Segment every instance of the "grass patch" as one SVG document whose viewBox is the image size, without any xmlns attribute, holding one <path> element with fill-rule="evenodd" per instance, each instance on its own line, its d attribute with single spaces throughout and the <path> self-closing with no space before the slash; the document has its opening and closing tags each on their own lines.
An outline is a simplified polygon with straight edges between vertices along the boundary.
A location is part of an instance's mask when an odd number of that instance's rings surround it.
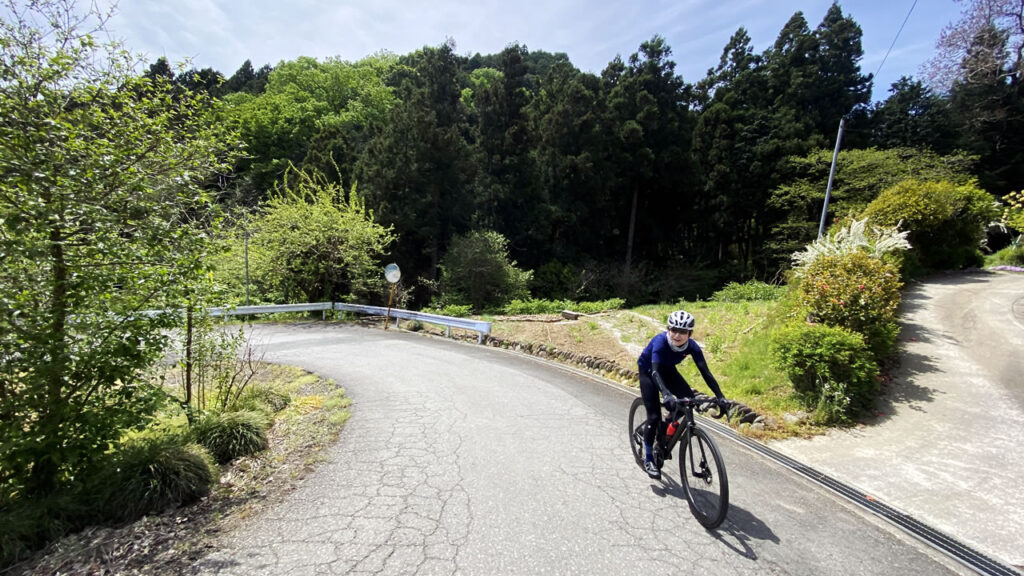
<svg viewBox="0 0 1024 576">
<path fill-rule="evenodd" d="M 577 302 L 569 300 L 552 300 L 531 298 L 526 300 L 514 300 L 505 306 L 500 312 L 507 315 L 524 315 L 557 314 L 564 310 L 571 310 L 585 314 L 594 314 L 610 310 L 620 309 L 625 302 L 623 299 L 618 298 L 599 301 L 591 301 Z"/>
<path fill-rule="evenodd" d="M 785 301 L 760 299 L 758 300 L 681 302 L 636 308 L 634 312 L 663 321 L 673 310 L 684 309 L 695 315 L 697 321 L 694 337 L 706 352 L 709 368 L 715 376 L 727 398 L 744 403 L 769 420 L 770 425 L 763 431 L 749 430 L 749 435 L 761 438 L 776 438 L 820 432 L 824 430 L 805 420 L 786 418 L 786 414 L 796 414 L 805 410 L 789 379 L 781 370 L 774 366 L 771 344 L 775 328 L 783 324 L 786 307 Z M 693 362 L 685 361 L 680 367 L 680 372 L 697 391 L 709 392 Z M 665 329 L 659 324 L 658 328 L 647 330 L 648 338 Z"/>
<path fill-rule="evenodd" d="M 1007 266 L 1024 267 L 1024 242 L 1015 246 L 1011 245 L 995 253 L 985 257 L 985 267 L 1002 266 Z"/>
<path fill-rule="evenodd" d="M 764 438 L 813 433 L 823 430 L 808 421 L 785 416 L 805 411 L 787 376 L 773 365 L 771 342 L 774 327 L 784 324 L 783 311 L 788 309 L 787 304 L 780 304 L 776 287 L 754 287 L 760 290 L 755 299 L 729 298 L 713 301 L 681 301 L 669 304 L 647 305 L 602 315 L 602 324 L 587 319 L 570 326 L 567 331 L 574 350 L 584 354 L 595 354 L 597 338 L 607 338 L 609 332 L 615 332 L 618 341 L 628 345 L 645 346 L 655 335 L 664 331 L 666 318 L 673 310 L 684 309 L 694 314 L 697 320 L 694 338 L 704 349 L 711 370 L 728 398 L 744 403 L 769 420 L 767 430 L 746 432 L 751 435 Z M 706 393 L 710 392 L 692 361 L 686 361 L 680 367 L 680 371 L 695 390 Z M 516 322 L 508 321 L 501 324 L 501 333 L 517 341 Z M 553 326 L 547 331 L 534 329 L 534 333 L 556 333 Z M 631 354 L 627 367 L 631 369 L 636 366 Z"/>
</svg>

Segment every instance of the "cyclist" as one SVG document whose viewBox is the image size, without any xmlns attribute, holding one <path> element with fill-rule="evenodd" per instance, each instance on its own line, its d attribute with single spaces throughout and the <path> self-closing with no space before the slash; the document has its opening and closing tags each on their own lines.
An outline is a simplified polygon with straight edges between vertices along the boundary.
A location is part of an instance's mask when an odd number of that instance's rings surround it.
<svg viewBox="0 0 1024 576">
<path fill-rule="evenodd" d="M 691 337 L 695 324 L 695 318 L 689 313 L 679 309 L 668 316 L 666 331 L 655 336 L 644 349 L 638 359 L 640 389 L 647 415 L 643 438 L 645 456 L 644 469 L 651 478 L 658 479 L 661 473 L 654 457 L 654 441 L 665 425 L 661 420 L 659 393 L 664 397 L 663 404 L 672 412 L 678 398 L 693 398 L 694 392 L 675 367 L 688 356 L 692 357 L 705 382 L 724 408 L 726 401 L 717 382 L 709 370 L 701 348 Z"/>
</svg>

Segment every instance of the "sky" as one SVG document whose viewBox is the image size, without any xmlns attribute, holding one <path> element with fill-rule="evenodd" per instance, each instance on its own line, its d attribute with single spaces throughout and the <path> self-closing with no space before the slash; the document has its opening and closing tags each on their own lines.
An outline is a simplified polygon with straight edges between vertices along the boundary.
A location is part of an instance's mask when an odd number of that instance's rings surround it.
<svg viewBox="0 0 1024 576">
<path fill-rule="evenodd" d="M 522 0 L 515 2 L 491 0 L 358 0 L 121 0 L 108 28 L 131 49 L 153 61 L 162 56 L 174 63 L 189 59 L 195 68 L 211 67 L 230 77 L 247 58 L 257 67 L 306 56 L 354 61 L 383 50 L 402 55 L 426 46 L 438 46 L 451 37 L 459 54 L 494 54 L 515 41 L 534 51 L 564 52 L 579 69 L 599 74 L 617 54 L 625 60 L 656 33 L 663 36 L 671 48 L 677 71 L 686 82 L 697 82 L 719 61 L 723 47 L 740 25 L 746 28 L 758 53 L 771 46 L 785 22 L 797 11 L 802 11 L 811 29 L 819 25 L 832 0 Z M 844 11 L 863 28 L 862 74 L 877 72 L 873 100 L 884 100 L 892 83 L 904 75 L 920 77 L 921 65 L 931 57 L 942 28 L 958 19 L 963 5 L 951 0 L 914 0 L 849 0 L 839 3 Z M 909 11 L 910 16 L 897 40 L 896 37 Z M 896 38 L 891 54 L 884 57 Z"/>
</svg>

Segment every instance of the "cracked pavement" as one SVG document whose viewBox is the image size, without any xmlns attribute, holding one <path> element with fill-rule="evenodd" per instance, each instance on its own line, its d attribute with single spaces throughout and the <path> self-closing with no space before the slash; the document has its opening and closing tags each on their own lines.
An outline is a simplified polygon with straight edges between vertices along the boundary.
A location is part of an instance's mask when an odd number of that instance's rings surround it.
<svg viewBox="0 0 1024 576">
<path fill-rule="evenodd" d="M 729 517 L 717 532 L 707 532 L 691 517 L 678 482 L 677 460 L 667 461 L 662 481 L 651 481 L 633 462 L 627 440 L 625 415 L 636 392 L 605 384 L 577 372 L 492 348 L 411 334 L 327 323 L 257 326 L 252 329 L 267 350 L 266 360 L 300 366 L 340 382 L 353 400 L 351 418 L 325 461 L 285 501 L 213 543 L 216 549 L 196 564 L 195 573 L 214 575 L 397 574 L 603 574 L 684 572 L 726 574 L 941 574 L 969 572 L 857 508 L 727 439 L 716 437 L 729 471 L 731 498 Z"/>
</svg>

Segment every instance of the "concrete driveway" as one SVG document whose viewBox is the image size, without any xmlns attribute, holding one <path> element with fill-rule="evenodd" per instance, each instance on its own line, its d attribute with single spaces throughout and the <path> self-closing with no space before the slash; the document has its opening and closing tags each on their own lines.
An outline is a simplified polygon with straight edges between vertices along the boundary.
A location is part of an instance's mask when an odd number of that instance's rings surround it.
<svg viewBox="0 0 1024 576">
<path fill-rule="evenodd" d="M 830 575 L 967 573 L 965 569 L 830 493 L 733 442 L 719 438 L 730 476 L 731 507 L 728 519 L 717 532 L 707 532 L 691 517 L 677 482 L 676 460 L 669 461 L 663 481 L 651 481 L 633 462 L 627 442 L 625 415 L 635 393 L 529 358 L 479 346 L 409 334 L 322 323 L 287 326 L 258 326 L 257 338 L 265 342 L 269 360 L 302 366 L 344 384 L 353 400 L 352 417 L 327 459 L 286 501 L 216 543 L 216 550 L 196 565 L 196 573 L 252 576 L 262 574 L 664 574 L 669 573 Z"/>
<path fill-rule="evenodd" d="M 976 272 L 946 275 L 913 285 L 904 293 L 900 366 L 891 385 L 879 404 L 879 415 L 865 425 L 809 440 L 793 439 L 770 444 L 774 449 L 873 494 L 897 508 L 999 560 L 1018 567 L 1024 566 L 1024 274 Z"/>
</svg>

